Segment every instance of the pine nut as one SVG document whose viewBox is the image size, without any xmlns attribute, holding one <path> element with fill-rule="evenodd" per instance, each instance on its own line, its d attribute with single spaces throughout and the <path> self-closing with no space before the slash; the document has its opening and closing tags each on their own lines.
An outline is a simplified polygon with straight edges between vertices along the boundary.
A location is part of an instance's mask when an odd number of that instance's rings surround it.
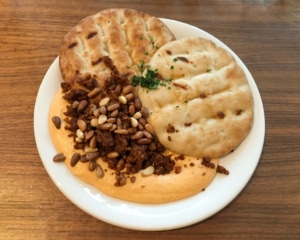
<svg viewBox="0 0 300 240">
<path fill-rule="evenodd" d="M 97 87 L 93 89 L 87 94 L 89 98 L 95 97 L 99 92 L 100 94 L 101 89 Z"/>
<path fill-rule="evenodd" d="M 129 118 L 131 119 L 131 124 L 133 128 L 134 126 L 134 128 L 138 126 L 139 123 L 138 122 L 134 117 Z"/>
<path fill-rule="evenodd" d="M 101 106 L 99 109 L 99 113 L 101 114 L 105 114 L 104 115 L 108 112 L 107 111 L 105 106 Z"/>
<path fill-rule="evenodd" d="M 127 103 L 127 100 L 125 96 L 121 95 L 120 97 L 119 95 L 119 99 L 120 103 L 125 104 Z"/>
<path fill-rule="evenodd" d="M 115 118 L 119 115 L 119 110 L 117 109 L 115 110 L 110 113 L 110 117 Z"/>
<path fill-rule="evenodd" d="M 61 125 L 61 119 L 57 116 L 53 116 L 52 119 L 52 121 L 54 125 L 57 129 L 60 129 Z"/>
<path fill-rule="evenodd" d="M 145 123 L 145 129 L 150 133 L 153 135 L 154 134 L 154 130 L 152 126 L 151 125 L 147 123 L 146 125 Z"/>
<path fill-rule="evenodd" d="M 148 176 L 153 174 L 154 172 L 154 167 L 153 166 L 149 166 L 143 170 L 142 171 L 142 175 L 144 176 Z"/>
<path fill-rule="evenodd" d="M 76 142 L 80 143 L 83 142 L 83 139 L 76 137 L 75 139 L 75 143 Z"/>
<path fill-rule="evenodd" d="M 141 112 L 137 112 L 132 116 L 136 119 L 138 119 L 142 118 L 142 116 Z"/>
<path fill-rule="evenodd" d="M 113 124 L 111 128 L 108 130 L 111 131 L 111 132 L 116 130 L 117 128 L 116 124 Z"/>
<path fill-rule="evenodd" d="M 87 146 L 84 148 L 84 152 L 89 153 L 95 152 L 98 151 L 98 148 L 92 148 Z"/>
<path fill-rule="evenodd" d="M 86 154 L 86 156 L 87 160 L 92 161 L 94 161 L 99 157 L 100 153 L 98 152 L 90 152 Z"/>
<path fill-rule="evenodd" d="M 101 114 L 98 119 L 98 124 L 101 125 L 99 124 L 104 124 L 107 120 L 107 116 L 102 114 Z"/>
<path fill-rule="evenodd" d="M 85 133 L 85 140 L 87 140 L 91 139 L 94 135 L 94 130 L 91 130 Z"/>
<path fill-rule="evenodd" d="M 77 121 L 77 125 L 79 129 L 83 132 L 87 129 L 87 125 L 85 121 L 81 119 L 78 119 Z"/>
<path fill-rule="evenodd" d="M 133 116 L 135 113 L 135 109 L 134 105 L 130 105 L 128 110 L 130 115 Z"/>
<path fill-rule="evenodd" d="M 95 173 L 98 178 L 103 178 L 104 176 L 104 172 L 100 164 L 96 164 Z"/>
<path fill-rule="evenodd" d="M 79 101 L 74 101 L 72 104 L 72 108 L 75 109 L 79 106 Z"/>
<path fill-rule="evenodd" d="M 141 112 L 143 117 L 146 118 L 149 116 L 149 111 L 146 107 L 142 107 L 140 111 Z"/>
<path fill-rule="evenodd" d="M 88 101 L 87 100 L 83 100 L 81 101 L 80 101 L 78 106 L 77 109 L 78 114 L 79 113 L 83 111 L 87 106 L 88 105 Z"/>
<path fill-rule="evenodd" d="M 96 168 L 97 167 L 97 163 L 95 161 L 91 161 L 90 163 L 89 161 L 89 166 L 88 167 L 89 171 L 93 172 Z"/>
<path fill-rule="evenodd" d="M 98 108 L 93 111 L 93 115 L 96 117 L 99 117 L 100 113 L 100 109 Z"/>
<path fill-rule="evenodd" d="M 128 93 L 130 94 L 125 95 L 125 99 L 126 98 L 128 102 L 132 100 L 134 98 L 134 94 L 132 93 Z"/>
<path fill-rule="evenodd" d="M 74 153 L 71 158 L 70 163 L 70 164 L 73 168 L 78 162 L 81 156 L 79 153 Z"/>
<path fill-rule="evenodd" d="M 97 127 L 98 125 L 98 119 L 97 118 L 93 118 L 90 123 L 92 127 Z"/>
<path fill-rule="evenodd" d="M 112 118 L 108 118 L 106 122 L 111 123 L 115 123 L 116 122 L 116 118 L 114 117 L 110 117 Z"/>
<path fill-rule="evenodd" d="M 112 104 L 107 107 L 107 111 L 110 111 L 111 112 L 119 108 L 120 106 L 120 104 L 118 103 L 114 103 Z"/>
<path fill-rule="evenodd" d="M 95 149 L 97 146 L 97 141 L 96 136 L 93 136 L 90 141 L 89 143 L 89 147 L 93 149 Z"/>
<path fill-rule="evenodd" d="M 107 130 L 111 128 L 113 124 L 111 123 L 106 123 L 98 125 L 98 129 L 99 128 L 102 130 Z"/>
<path fill-rule="evenodd" d="M 148 138 L 142 138 L 140 139 L 136 142 L 140 145 L 145 145 L 150 143 L 152 141 Z"/>
<path fill-rule="evenodd" d="M 117 84 L 114 90 L 114 91 L 116 95 L 120 95 L 120 94 L 122 90 L 122 88 L 121 84 Z"/>
<path fill-rule="evenodd" d="M 137 139 L 141 139 L 144 135 L 143 131 L 138 131 L 134 134 L 133 139 L 139 140 Z"/>
<path fill-rule="evenodd" d="M 84 137 L 84 133 L 79 129 L 77 129 L 76 132 L 76 136 L 81 139 L 85 138 Z"/>
<path fill-rule="evenodd" d="M 131 91 L 132 93 L 133 87 L 132 85 L 125 85 L 127 86 L 123 87 L 122 93 L 125 95 L 129 94 Z"/>
<path fill-rule="evenodd" d="M 139 110 L 140 109 L 142 108 L 142 104 L 140 99 L 139 98 L 135 98 L 134 105 L 135 103 L 135 108 Z"/>
<path fill-rule="evenodd" d="M 106 97 L 102 99 L 101 99 L 99 103 L 100 108 L 102 106 L 108 105 L 107 104 L 109 103 L 110 99 L 111 98 Z"/>
<path fill-rule="evenodd" d="M 57 154 L 53 157 L 53 161 L 56 162 L 63 162 L 66 158 L 64 154 L 63 153 L 59 153 Z"/>
<path fill-rule="evenodd" d="M 107 155 L 108 158 L 113 159 L 119 157 L 119 153 L 117 152 L 109 152 Z"/>
<path fill-rule="evenodd" d="M 149 139 L 153 138 L 152 137 L 151 133 L 150 133 L 147 131 L 143 131 L 144 136 Z"/>
<path fill-rule="evenodd" d="M 116 134 L 123 135 L 127 135 L 128 134 L 128 130 L 126 129 L 117 129 L 113 132 Z"/>
</svg>

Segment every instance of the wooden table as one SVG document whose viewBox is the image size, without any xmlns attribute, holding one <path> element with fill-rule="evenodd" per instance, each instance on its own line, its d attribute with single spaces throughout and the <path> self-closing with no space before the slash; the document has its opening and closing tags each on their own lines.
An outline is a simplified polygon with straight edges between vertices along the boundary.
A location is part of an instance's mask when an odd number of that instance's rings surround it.
<svg viewBox="0 0 300 240">
<path fill-rule="evenodd" d="M 87 1 L 71 0 L 67 1 L 1 0 L 0 5 L 0 87 L 1 91 L 0 120 L 0 239 L 167 239 L 300 239 L 300 93 L 300 2 L 283 0 L 255 1 L 246 0 L 202 1 L 189 0 L 185 1 L 170 0 L 162 1 L 122 1 L 118 0 L 106 1 Z M 61 193 L 48 176 L 37 151 L 33 131 L 33 114 L 36 96 L 41 82 L 45 73 L 59 52 L 62 39 L 66 32 L 81 19 L 103 9 L 113 7 L 125 7 L 138 9 L 160 17 L 178 20 L 194 25 L 214 35 L 230 47 L 243 61 L 252 73 L 260 92 L 264 105 L 266 121 L 266 132 L 264 148 L 257 168 L 251 180 L 237 198 L 221 211 L 205 221 L 181 229 L 158 232 L 146 232 L 123 229 L 103 222 L 87 214 L 74 205 Z"/>
</svg>

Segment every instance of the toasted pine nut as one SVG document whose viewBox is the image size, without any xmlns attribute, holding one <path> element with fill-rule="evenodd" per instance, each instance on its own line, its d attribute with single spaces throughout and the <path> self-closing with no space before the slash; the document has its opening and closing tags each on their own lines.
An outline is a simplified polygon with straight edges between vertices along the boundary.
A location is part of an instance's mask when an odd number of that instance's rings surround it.
<svg viewBox="0 0 300 240">
<path fill-rule="evenodd" d="M 153 166 L 149 166 L 143 170 L 142 171 L 142 175 L 144 176 L 148 176 L 153 174 L 154 172 L 154 167 Z"/>
<path fill-rule="evenodd" d="M 89 143 L 89 147 L 93 149 L 95 149 L 97 146 L 97 140 L 95 134 L 91 139 Z"/>
<path fill-rule="evenodd" d="M 93 118 L 93 120 L 92 118 L 90 123 L 92 127 L 97 127 L 98 125 L 98 119 L 97 118 Z"/>
<path fill-rule="evenodd" d="M 127 102 L 127 100 L 125 96 L 121 95 L 120 97 L 119 95 L 119 100 L 122 104 L 126 104 Z"/>
<path fill-rule="evenodd" d="M 102 100 L 100 100 L 99 104 L 100 108 L 102 106 L 104 106 L 109 103 L 110 99 L 109 97 L 107 97 L 103 98 Z"/>
<path fill-rule="evenodd" d="M 53 161 L 56 162 L 63 162 L 66 158 L 64 154 L 63 153 L 59 153 L 57 154 L 53 157 Z"/>
<path fill-rule="evenodd" d="M 142 104 L 140 99 L 139 98 L 135 98 L 134 105 L 135 103 L 135 108 L 137 109 L 141 109 L 142 108 Z"/>
<path fill-rule="evenodd" d="M 128 130 L 126 129 L 118 129 L 114 131 L 115 134 L 126 135 L 128 134 Z"/>
<path fill-rule="evenodd" d="M 143 131 L 137 131 L 133 136 L 132 138 L 137 140 L 142 138 L 144 135 Z"/>
<path fill-rule="evenodd" d="M 130 93 L 133 89 L 133 86 L 131 85 L 127 85 L 123 88 L 122 92 L 125 96 L 126 95 Z"/>
<path fill-rule="evenodd" d="M 102 130 L 107 130 L 111 128 L 113 124 L 111 123 L 105 123 L 103 124 L 99 124 L 99 126 L 98 127 Z"/>
<path fill-rule="evenodd" d="M 70 163 L 71 166 L 73 167 L 77 164 L 80 159 L 81 155 L 78 153 L 74 153 L 71 158 Z"/>
<path fill-rule="evenodd" d="M 131 124 L 133 128 L 134 126 L 134 128 L 138 126 L 139 123 L 138 122 L 134 117 L 129 118 L 131 119 Z"/>
<path fill-rule="evenodd" d="M 154 130 L 152 126 L 151 125 L 147 123 L 146 125 L 145 123 L 145 129 L 150 133 L 153 135 L 154 134 Z"/>
<path fill-rule="evenodd" d="M 117 109 L 115 110 L 110 113 L 110 117 L 115 118 L 119 115 L 119 110 Z"/>
<path fill-rule="evenodd" d="M 79 101 L 74 101 L 72 104 L 72 108 L 75 109 L 79 106 Z"/>
<path fill-rule="evenodd" d="M 88 97 L 91 98 L 96 96 L 101 90 L 101 89 L 97 87 L 93 89 L 88 93 Z"/>
<path fill-rule="evenodd" d="M 99 117 L 100 113 L 99 108 L 98 108 L 93 111 L 93 115 L 96 117 Z"/>
<path fill-rule="evenodd" d="M 152 141 L 148 138 L 142 138 L 140 139 L 136 142 L 140 145 L 145 145 L 150 143 Z"/>
<path fill-rule="evenodd" d="M 98 124 L 101 125 L 99 124 L 104 124 L 107 120 L 107 116 L 102 114 L 101 114 L 98 119 Z"/>
<path fill-rule="evenodd" d="M 81 100 L 79 103 L 78 107 L 77 108 L 77 112 L 79 113 L 83 111 L 87 106 L 88 105 L 88 101 L 86 100 Z"/>
<path fill-rule="evenodd" d="M 85 121 L 81 119 L 78 119 L 77 121 L 77 125 L 79 129 L 83 132 L 87 129 L 87 125 Z"/>
<path fill-rule="evenodd" d="M 146 118 L 149 116 L 149 111 L 146 107 L 142 107 L 140 111 L 141 112 L 143 117 Z"/>
<path fill-rule="evenodd" d="M 140 119 L 142 116 L 141 112 L 137 112 L 132 116 L 136 119 Z"/>
<path fill-rule="evenodd" d="M 118 103 L 114 103 L 112 104 L 107 107 L 107 111 L 110 111 L 111 112 L 119 108 L 120 106 L 120 104 Z"/>
<path fill-rule="evenodd" d="M 135 109 L 134 105 L 130 105 L 128 109 L 130 115 L 133 116 L 135 113 Z"/>
<path fill-rule="evenodd" d="M 99 114 L 104 114 L 104 116 L 107 112 L 106 107 L 105 106 L 101 106 L 99 109 Z"/>
<path fill-rule="evenodd" d="M 76 136 L 81 139 L 85 138 L 84 137 L 84 135 L 83 131 L 82 131 L 79 129 L 77 129 L 76 132 Z"/>
<path fill-rule="evenodd" d="M 127 101 L 131 101 L 134 97 L 134 94 L 132 93 L 130 93 L 126 95 L 125 96 L 127 100 Z"/>
<path fill-rule="evenodd" d="M 104 172 L 100 164 L 97 164 L 95 169 L 95 173 L 98 178 L 103 178 L 104 176 Z"/>
<path fill-rule="evenodd" d="M 91 139 L 94 135 L 94 130 L 91 130 L 85 133 L 85 140 L 87 140 Z"/>
<path fill-rule="evenodd" d="M 87 160 L 92 161 L 94 161 L 99 157 L 100 153 L 98 152 L 88 152 L 86 155 Z"/>
<path fill-rule="evenodd" d="M 109 152 L 107 155 L 107 157 L 113 159 L 111 158 L 115 158 L 119 157 L 119 153 L 117 152 Z"/>
<path fill-rule="evenodd" d="M 98 148 L 92 148 L 87 146 L 84 148 L 84 152 L 89 153 L 95 152 L 98 151 Z"/>
<path fill-rule="evenodd" d="M 143 131 L 144 136 L 149 139 L 153 138 L 152 137 L 151 133 L 150 133 L 147 131 Z"/>
</svg>

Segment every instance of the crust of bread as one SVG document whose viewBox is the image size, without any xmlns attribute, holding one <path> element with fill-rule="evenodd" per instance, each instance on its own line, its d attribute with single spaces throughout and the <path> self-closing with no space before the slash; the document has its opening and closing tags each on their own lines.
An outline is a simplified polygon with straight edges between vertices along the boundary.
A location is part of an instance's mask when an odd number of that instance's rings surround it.
<svg viewBox="0 0 300 240">
<path fill-rule="evenodd" d="M 127 184 L 121 187 L 114 186 L 115 180 L 115 172 L 107 167 L 107 165 L 100 157 L 97 161 L 102 167 L 105 173 L 103 178 L 98 178 L 95 173 L 88 170 L 88 165 L 79 161 L 75 167 L 71 167 L 70 160 L 74 152 L 84 153 L 82 151 L 74 150 L 73 145 L 73 139 L 68 136 L 68 132 L 64 128 L 64 121 L 58 130 L 51 121 L 52 116 L 59 116 L 62 120 L 64 111 L 67 103 L 63 100 L 61 90 L 59 90 L 55 96 L 50 107 L 48 120 L 49 130 L 53 143 L 58 153 L 63 153 L 66 157 L 65 163 L 69 170 L 76 176 L 83 181 L 95 187 L 105 194 L 112 197 L 132 202 L 152 204 L 166 203 L 183 199 L 189 197 L 202 191 L 212 182 L 216 174 L 216 168 L 212 169 L 206 167 L 201 164 L 201 160 L 193 157 L 185 157 L 185 160 L 176 160 L 176 166 L 182 166 L 182 170 L 178 175 L 174 172 L 164 175 L 156 175 L 144 176 L 140 173 L 135 174 L 136 180 L 133 184 L 128 178 Z M 218 164 L 218 158 L 210 160 L 217 166 Z"/>
<path fill-rule="evenodd" d="M 163 79 L 173 79 L 166 83 L 166 87 L 162 86 L 155 90 L 140 89 L 139 96 L 144 106 L 148 108 L 151 113 L 148 120 L 155 130 L 161 143 L 167 148 L 176 153 L 198 157 L 209 156 L 213 158 L 219 158 L 235 149 L 247 135 L 251 128 L 254 116 L 252 94 L 245 74 L 234 58 L 224 49 L 207 39 L 201 38 L 185 38 L 168 43 L 158 50 L 149 63 L 151 69 L 157 69 Z M 175 132 L 167 132 L 168 125 L 175 128 Z"/>
<path fill-rule="evenodd" d="M 175 39 L 173 34 L 162 21 L 155 17 L 145 13 L 131 9 L 115 8 L 101 11 L 80 21 L 77 25 L 68 32 L 64 38 L 59 59 L 59 64 L 63 79 L 67 82 L 72 84 L 73 88 L 78 87 L 77 80 L 88 75 L 96 78 L 101 85 L 104 79 L 110 76 L 110 71 L 101 60 L 103 56 L 109 56 L 122 76 L 122 74 L 136 75 L 139 71 L 138 65 L 142 61 L 147 64 L 158 48 Z"/>
</svg>

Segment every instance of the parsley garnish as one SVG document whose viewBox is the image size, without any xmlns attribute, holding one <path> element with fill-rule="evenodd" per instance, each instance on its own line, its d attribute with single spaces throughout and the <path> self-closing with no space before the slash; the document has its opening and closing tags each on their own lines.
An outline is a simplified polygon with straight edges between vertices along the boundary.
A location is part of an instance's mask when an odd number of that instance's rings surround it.
<svg viewBox="0 0 300 240">
<path fill-rule="evenodd" d="M 151 70 L 149 66 L 147 66 L 146 76 L 138 76 L 136 75 L 132 77 L 131 82 L 131 83 L 134 87 L 139 86 L 152 90 L 153 89 L 157 89 L 159 85 L 163 85 L 164 84 L 160 82 L 162 81 L 157 77 L 158 73 L 157 75 L 158 70 Z"/>
</svg>

